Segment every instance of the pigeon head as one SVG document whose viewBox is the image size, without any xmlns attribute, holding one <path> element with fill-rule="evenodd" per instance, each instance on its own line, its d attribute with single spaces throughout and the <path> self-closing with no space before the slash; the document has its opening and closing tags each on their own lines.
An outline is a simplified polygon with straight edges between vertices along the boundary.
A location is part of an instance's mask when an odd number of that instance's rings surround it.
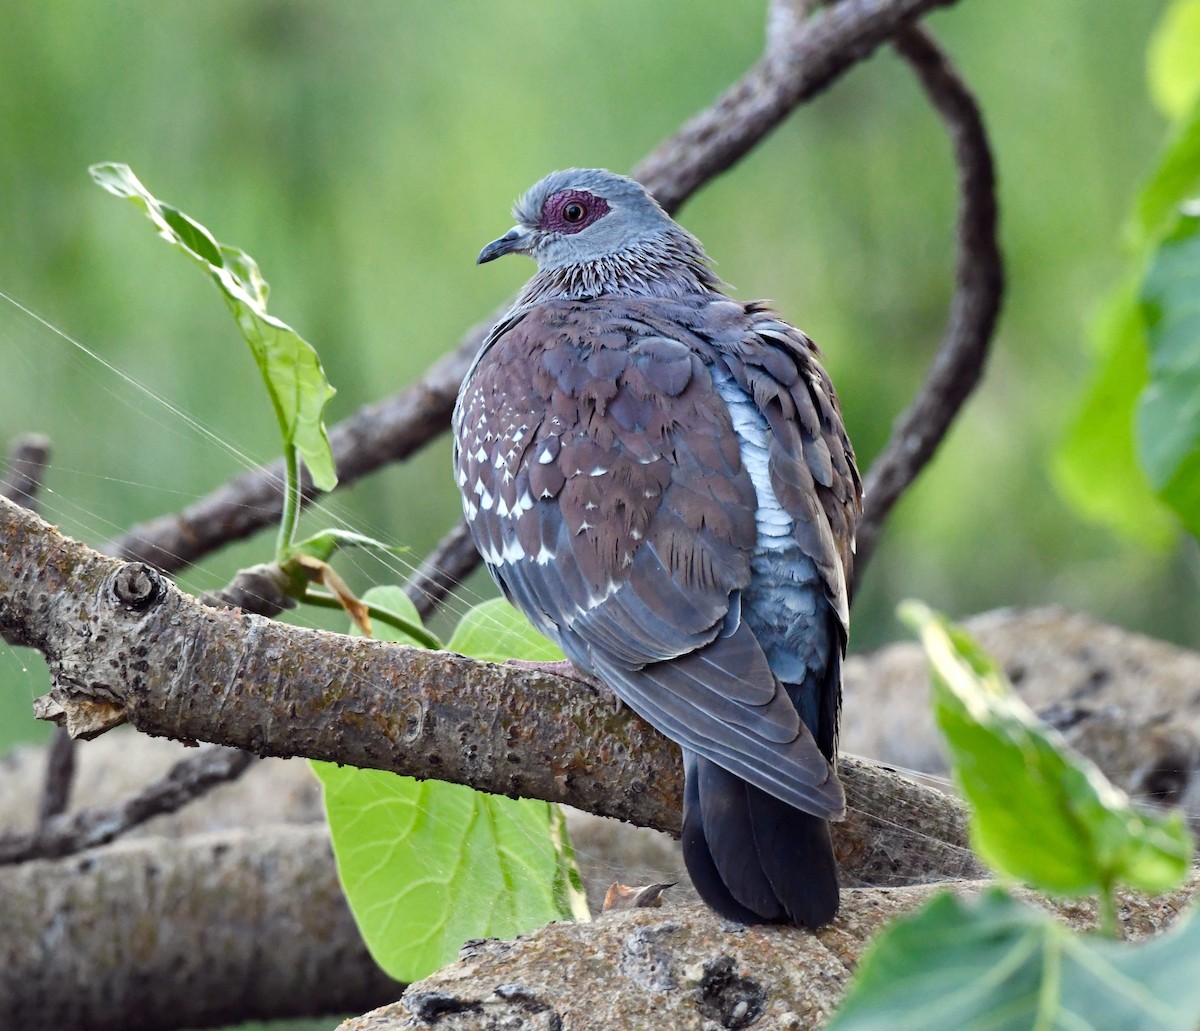
<svg viewBox="0 0 1200 1031">
<path fill-rule="evenodd" d="M 630 178 L 599 169 L 570 169 L 551 173 L 532 187 L 516 204 L 513 212 L 517 225 L 482 250 L 477 261 L 481 264 L 510 253 L 526 253 L 537 261 L 540 270 L 557 269 L 597 262 L 641 249 L 652 248 L 655 242 L 673 237 L 692 238 L 674 222 L 642 186 Z"/>
</svg>

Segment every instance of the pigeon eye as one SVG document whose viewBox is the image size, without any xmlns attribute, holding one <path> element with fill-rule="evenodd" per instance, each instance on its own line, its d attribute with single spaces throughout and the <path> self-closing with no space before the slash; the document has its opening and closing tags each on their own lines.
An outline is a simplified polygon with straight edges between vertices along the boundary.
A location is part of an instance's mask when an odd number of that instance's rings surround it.
<svg viewBox="0 0 1200 1031">
<path fill-rule="evenodd" d="M 569 235 L 584 231 L 610 210 L 604 198 L 580 189 L 564 189 L 555 193 L 545 201 L 539 222 L 539 228 L 546 232 Z"/>
</svg>

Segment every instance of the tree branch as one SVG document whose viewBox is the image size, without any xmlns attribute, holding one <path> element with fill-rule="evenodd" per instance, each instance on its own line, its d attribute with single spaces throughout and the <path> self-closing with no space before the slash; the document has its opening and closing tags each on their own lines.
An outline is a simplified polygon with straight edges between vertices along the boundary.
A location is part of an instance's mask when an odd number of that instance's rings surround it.
<svg viewBox="0 0 1200 1031">
<path fill-rule="evenodd" d="M 36 647 L 47 657 L 54 688 L 36 704 L 37 715 L 67 726 L 74 736 L 92 737 L 125 721 L 148 734 L 229 745 L 265 755 L 297 755 L 459 783 L 495 793 L 545 799 L 678 834 L 682 787 L 678 748 L 627 710 L 617 712 L 582 685 L 541 674 L 434 652 L 280 624 L 257 616 L 208 608 L 180 592 L 146 565 L 116 561 L 70 540 L 25 510 L 0 500 L 0 632 L 8 642 Z M 945 795 L 862 760 L 845 757 L 841 769 L 854 809 L 837 831 L 837 846 L 849 879 L 891 883 L 929 876 L 973 876 L 979 872 L 969 852 L 962 809 Z M 947 840 L 934 860 L 927 845 L 939 835 Z"/>
<path fill-rule="evenodd" d="M 43 435 L 31 433 L 18 436 L 11 447 L 4 479 L 0 484 L 0 496 L 33 512 L 39 511 L 38 496 L 51 456 L 51 441 Z M 55 728 L 47 754 L 38 815 L 39 826 L 44 825 L 68 808 L 75 769 L 76 743 L 62 728 Z"/>
<path fill-rule="evenodd" d="M 815 933 L 761 925 L 728 933 L 729 925 L 701 905 L 618 912 L 592 924 L 554 922 L 512 942 L 482 941 L 466 947 L 458 960 L 409 987 L 400 1001 L 340 1024 L 337 1031 L 413 1031 L 434 1026 L 473 1031 L 495 1028 L 603 1028 L 607 1031 L 642 1031 L 647 1028 L 817 1028 L 831 1018 L 863 953 L 883 925 L 928 901 L 934 893 L 927 885 L 887 890 L 867 889 L 846 891 L 838 919 Z M 1122 890 L 1118 900 L 1126 936 L 1136 941 L 1159 933 L 1193 904 L 1200 878 L 1195 872 L 1181 888 L 1157 899 Z M 1080 932 L 1095 927 L 1094 906 L 1085 900 L 1051 900 L 1017 888 L 1012 893 Z M 980 882 L 950 885 L 959 895 L 973 896 L 986 886 Z"/>
<path fill-rule="evenodd" d="M 92 1031 L 143 1031 L 220 1026 L 248 1020 L 355 1013 L 398 997 L 403 987 L 382 973 L 368 955 L 337 883 L 326 828 L 272 828 L 175 839 L 154 837 L 124 842 L 77 859 L 33 862 L 0 870 L 4 934 L 0 934 L 0 1026 L 12 1030 L 86 1028 Z"/>
<path fill-rule="evenodd" d="M 910 27 L 896 35 L 895 46 L 919 77 L 932 104 L 942 116 L 950 135 L 958 174 L 959 203 L 956 235 L 957 253 L 954 297 L 942 343 L 916 398 L 894 424 L 890 440 L 871 467 L 864 481 L 864 512 L 857 531 L 856 580 L 874 552 L 880 532 L 894 504 L 932 457 L 956 415 L 981 377 L 1000 307 L 1003 290 L 1003 264 L 997 237 L 997 209 L 994 166 L 982 117 L 971 93 L 931 36 L 920 27 Z"/>
<path fill-rule="evenodd" d="M 94 807 L 70 815 L 57 815 L 40 823 L 36 831 L 27 835 L 0 836 L 0 865 L 19 863 L 34 859 L 58 858 L 108 843 L 132 828 L 158 815 L 174 812 L 218 785 L 235 779 L 250 766 L 254 759 L 249 753 L 227 748 L 206 748 L 197 754 L 180 761 L 163 777 L 114 804 Z"/>
<path fill-rule="evenodd" d="M 403 588 L 423 619 L 427 619 L 456 588 L 481 563 L 465 520 L 460 520 L 438 543 Z"/>
<path fill-rule="evenodd" d="M 19 436 L 13 441 L 8 458 L 5 476 L 0 485 L 0 496 L 22 506 L 36 511 L 38 494 L 50 459 L 51 447 L 50 439 L 43 435 L 30 433 Z"/>
</svg>

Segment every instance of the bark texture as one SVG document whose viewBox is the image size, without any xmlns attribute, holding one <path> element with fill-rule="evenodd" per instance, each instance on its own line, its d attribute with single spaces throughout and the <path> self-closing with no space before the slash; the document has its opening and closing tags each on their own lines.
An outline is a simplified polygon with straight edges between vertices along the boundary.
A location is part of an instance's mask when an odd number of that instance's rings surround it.
<svg viewBox="0 0 1200 1031">
<path fill-rule="evenodd" d="M 495 1028 L 523 1031 L 640 1031 L 651 1028 L 705 1031 L 751 1027 L 756 1031 L 806 1031 L 823 1023 L 839 1002 L 863 950 L 883 924 L 925 902 L 936 889 L 925 885 L 890 889 L 856 889 L 844 893 L 842 910 L 833 924 L 813 934 L 791 928 L 730 926 L 700 905 L 664 910 L 638 910 L 606 914 L 593 924 L 553 924 L 511 942 L 490 941 L 467 944 L 457 962 L 410 986 L 401 1001 L 343 1023 L 338 1031 L 480 1031 Z M 1154 900 L 1123 892 L 1120 903 L 1124 931 L 1131 940 L 1147 937 L 1167 927 L 1195 896 L 1198 878 L 1195 874 L 1181 891 Z M 1096 917 L 1090 904 L 1049 902 L 1027 893 L 1018 893 L 1078 929 L 1092 929 Z M 979 892 L 985 881 L 956 884 L 961 892 Z"/>
<path fill-rule="evenodd" d="M 0 1026 L 12 1031 L 76 1028 L 119 1031 L 219 1026 L 251 1019 L 353 1012 L 397 998 L 402 988 L 375 968 L 359 938 L 335 878 L 327 834 L 322 828 L 276 828 L 268 836 L 249 831 L 176 840 L 151 838 L 121 842 L 83 856 L 0 868 Z"/>
</svg>

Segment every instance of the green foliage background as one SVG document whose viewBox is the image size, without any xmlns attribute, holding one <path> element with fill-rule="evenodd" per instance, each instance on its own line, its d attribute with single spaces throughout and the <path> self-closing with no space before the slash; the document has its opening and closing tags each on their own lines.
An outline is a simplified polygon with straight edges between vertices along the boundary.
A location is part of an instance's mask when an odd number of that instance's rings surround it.
<svg viewBox="0 0 1200 1031">
<path fill-rule="evenodd" d="M 420 4 L 211 0 L 205 4 L 65 1 L 10 6 L 0 45 L 0 288 L 231 444 L 248 461 L 272 458 L 277 434 L 257 376 L 215 292 L 89 181 L 89 163 L 125 160 L 153 188 L 256 257 L 272 287 L 271 308 L 314 344 L 338 393 L 328 412 L 331 423 L 410 381 L 515 289 L 531 268 L 517 259 L 475 269 L 478 247 L 507 229 L 512 198 L 548 170 L 576 163 L 624 170 L 732 81 L 761 51 L 764 4 L 740 2 L 562 4 L 553 0 Z M 979 94 L 997 152 L 1010 289 L 989 375 L 933 466 L 899 508 L 857 598 L 854 647 L 863 649 L 900 634 L 891 616 L 897 598 L 914 595 L 955 616 L 999 605 L 1059 603 L 1190 644 L 1200 629 L 1194 544 L 1149 547 L 1080 521 L 1052 487 L 1048 463 L 1093 363 L 1088 331 L 1104 297 L 1126 272 L 1120 227 L 1139 183 L 1153 167 L 1163 128 L 1144 87 L 1145 42 L 1163 4 L 1073 0 L 965 1 L 928 19 Z M 824 347 L 864 467 L 878 452 L 940 337 L 951 284 L 952 169 L 945 134 L 905 66 L 885 50 L 792 118 L 755 153 L 688 203 L 680 219 L 701 238 L 741 297 L 768 297 Z M 176 509 L 239 471 L 244 462 L 7 302 L 0 301 L 0 437 L 41 429 L 56 445 L 44 511 L 69 533 L 98 544 L 133 522 Z M 335 498 L 331 506 L 356 529 L 424 552 L 459 515 L 444 439 L 406 468 L 395 468 Z M 39 733 L 26 713 L 44 683 L 34 658 L 0 653 L 0 745 Z M 186 587 L 211 586 L 272 549 L 267 536 L 224 552 L 181 578 Z M 396 576 L 357 555 L 342 568 L 354 587 Z"/>
</svg>

